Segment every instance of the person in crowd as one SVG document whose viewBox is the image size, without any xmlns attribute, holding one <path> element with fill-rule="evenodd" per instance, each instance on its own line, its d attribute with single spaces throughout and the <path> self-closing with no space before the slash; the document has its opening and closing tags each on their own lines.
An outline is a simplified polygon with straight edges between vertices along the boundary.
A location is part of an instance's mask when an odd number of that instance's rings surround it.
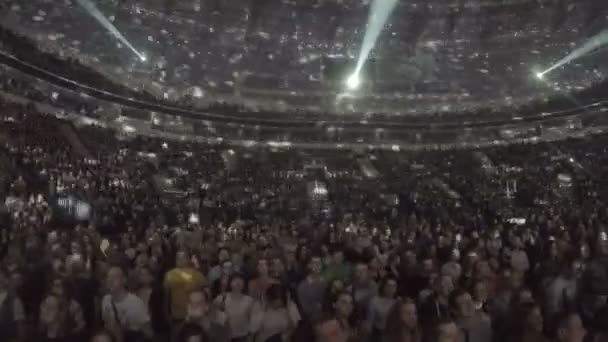
<svg viewBox="0 0 608 342">
<path fill-rule="evenodd" d="M 472 296 L 468 292 L 461 290 L 456 290 L 451 295 L 451 306 L 454 308 L 457 324 L 461 332 L 463 341 L 474 342 L 492 342 L 492 327 L 490 318 L 483 312 L 476 310 Z"/>
<path fill-rule="evenodd" d="M 583 342 L 587 333 L 585 328 L 584 328 L 582 320 L 579 314 L 571 311 L 567 311 L 558 314 L 555 319 L 554 335 L 555 341 L 560 342 Z"/>
<path fill-rule="evenodd" d="M 350 281 L 350 265 L 345 263 L 344 251 L 339 247 L 335 247 L 331 253 L 331 257 L 330 262 L 323 271 L 323 278 L 328 281 L 339 280 L 343 283 Z"/>
<path fill-rule="evenodd" d="M 419 324 L 416 303 L 411 299 L 407 298 L 402 300 L 398 300 L 393 306 L 387 317 L 385 333 L 384 334 L 383 341 L 390 342 L 422 342 L 422 329 Z"/>
<path fill-rule="evenodd" d="M 437 320 L 433 325 L 428 341 L 433 342 L 462 342 L 461 333 L 456 323 L 450 318 L 446 317 Z"/>
<path fill-rule="evenodd" d="M 213 266 L 210 270 L 207 279 L 210 284 L 214 284 L 216 280 L 220 279 L 220 278 L 225 272 L 224 267 L 224 263 L 228 261 L 232 261 L 231 258 L 229 248 L 223 247 L 218 250 L 217 257 L 217 265 Z"/>
<path fill-rule="evenodd" d="M 268 288 L 263 302 L 257 302 L 253 309 L 251 321 L 250 332 L 253 336 L 254 342 L 283 341 L 289 341 L 293 332 L 295 331 L 301 319 L 300 313 L 295 304 L 289 297 L 287 291 L 279 284 L 271 284 Z"/>
<path fill-rule="evenodd" d="M 396 278 L 391 277 L 385 277 L 380 284 L 380 290 L 378 294 L 372 298 L 369 304 L 367 316 L 366 320 L 368 325 L 367 329 L 371 334 L 373 340 L 380 339 L 384 332 L 385 331 L 387 318 L 396 301 L 396 296 L 398 287 Z"/>
<path fill-rule="evenodd" d="M 210 302 L 208 293 L 203 288 L 192 290 L 188 297 L 187 308 L 187 312 L 185 320 L 181 325 L 177 327 L 177 332 L 178 336 L 182 329 L 186 329 L 190 324 L 195 324 L 201 327 L 204 334 L 205 340 L 222 342 L 226 342 L 230 340 L 230 332 L 227 326 L 227 320 L 225 314 L 217 307 Z"/>
<path fill-rule="evenodd" d="M 180 330 L 177 338 L 177 342 L 206 342 L 205 333 L 202 327 L 195 323 L 186 323 Z"/>
<path fill-rule="evenodd" d="M 161 282 L 157 281 L 157 277 L 153 273 L 149 266 L 143 266 L 138 269 L 137 289 L 135 293 L 143 302 L 148 311 L 151 321 L 152 327 L 155 332 L 160 332 L 165 330 L 165 312 L 163 298 L 163 290 Z"/>
<path fill-rule="evenodd" d="M 18 296 L 10 288 L 7 269 L 0 267 L 0 335 L 7 341 L 21 342 L 25 341 L 26 332 L 25 329 L 25 320 L 26 318 L 22 302 Z"/>
<path fill-rule="evenodd" d="M 58 277 L 52 280 L 50 288 L 47 295 L 42 302 L 40 310 L 39 331 L 40 334 L 39 339 L 45 341 L 77 341 L 82 339 L 84 330 L 86 325 L 82 309 L 80 304 L 71 298 L 68 287 L 67 282 L 64 278 Z"/>
<path fill-rule="evenodd" d="M 105 330 L 101 330 L 96 332 L 92 334 L 90 341 L 93 342 L 116 342 L 116 340 L 111 332 Z"/>
<path fill-rule="evenodd" d="M 315 334 L 315 342 L 347 342 L 356 341 L 341 327 L 340 322 L 336 319 L 330 316 L 324 319 L 319 320 L 314 326 Z"/>
<path fill-rule="evenodd" d="M 232 260 L 227 260 L 222 263 L 222 272 L 221 276 L 212 283 L 211 290 L 213 296 L 216 297 L 219 295 L 224 294 L 229 291 L 230 281 L 231 277 L 234 272 L 234 268 Z"/>
<path fill-rule="evenodd" d="M 550 317 L 560 312 L 570 310 L 577 301 L 579 282 L 577 278 L 578 271 L 574 260 L 570 260 L 563 263 L 561 272 L 552 279 L 545 290 L 546 298 L 546 304 L 545 306 L 546 314 Z"/>
<path fill-rule="evenodd" d="M 451 294 L 454 289 L 454 285 L 451 276 L 443 275 L 435 278 L 433 289 L 434 287 L 433 293 L 423 301 L 420 308 L 421 318 L 428 324 L 433 324 L 434 321 L 444 318 L 452 317 L 452 313 L 450 309 L 450 304 L 449 300 Z"/>
<path fill-rule="evenodd" d="M 179 250 L 176 254 L 176 267 L 167 272 L 165 276 L 164 282 L 167 295 L 166 295 L 168 306 L 167 311 L 172 321 L 173 326 L 179 326 L 186 316 L 187 310 L 188 296 L 194 289 L 201 288 L 205 285 L 205 280 L 202 274 L 192 266 L 192 260 L 190 252 L 186 250 Z"/>
<path fill-rule="evenodd" d="M 514 315 L 513 320 L 514 324 L 511 333 L 510 341 L 514 342 L 518 341 L 523 342 L 532 342 L 536 341 L 541 342 L 550 342 L 544 333 L 544 321 L 541 307 L 534 303 L 527 303 L 525 304 L 520 304 L 514 311 Z"/>
<path fill-rule="evenodd" d="M 263 298 L 268 288 L 273 284 L 279 283 L 278 281 L 270 276 L 269 271 L 268 260 L 265 258 L 261 258 L 257 260 L 256 272 L 257 270 L 257 277 L 253 279 L 249 282 L 249 294 L 253 299 L 259 300 Z"/>
<path fill-rule="evenodd" d="M 305 279 L 300 283 L 297 289 L 298 300 L 302 309 L 303 317 L 310 322 L 316 321 L 321 317 L 322 311 L 323 297 L 327 287 L 327 281 L 322 276 L 322 259 L 318 256 L 312 256 L 308 263 L 309 272 Z"/>
<path fill-rule="evenodd" d="M 360 320 L 354 309 L 354 300 L 352 296 L 349 292 L 343 291 L 335 296 L 333 300 L 332 300 L 330 316 L 334 318 L 339 325 L 339 327 L 344 334 L 354 339 L 360 338 L 363 333 L 361 327 L 359 326 Z"/>
<path fill-rule="evenodd" d="M 126 287 L 126 275 L 120 266 L 111 266 L 107 273 L 107 286 L 109 293 L 103 297 L 101 304 L 102 319 L 107 330 L 110 331 L 118 342 L 142 341 L 146 338 L 152 338 L 154 335 L 151 326 L 150 317 L 147 309 L 143 301 L 137 296 L 129 292 Z"/>
<path fill-rule="evenodd" d="M 37 338 L 38 341 L 58 342 L 63 341 L 76 341 L 80 340 L 75 329 L 74 323 L 69 312 L 69 308 L 64 307 L 64 304 L 60 298 L 53 294 L 49 294 L 43 301 L 41 305 L 38 332 L 39 336 Z M 81 329 L 84 327 L 78 327 Z"/>
<path fill-rule="evenodd" d="M 231 342 L 246 342 L 249 336 L 249 330 L 251 322 L 251 317 L 254 304 L 254 299 L 244 293 L 246 287 L 245 280 L 241 274 L 233 274 L 230 280 L 229 292 L 219 295 L 215 300 L 216 306 L 220 308 L 226 316 L 230 333 Z"/>
<path fill-rule="evenodd" d="M 371 299 L 377 295 L 378 289 L 375 281 L 370 278 L 368 265 L 364 263 L 357 263 L 355 267 L 354 274 L 354 279 L 350 287 L 352 291 L 355 302 L 356 307 L 366 311 L 369 306 Z"/>
</svg>

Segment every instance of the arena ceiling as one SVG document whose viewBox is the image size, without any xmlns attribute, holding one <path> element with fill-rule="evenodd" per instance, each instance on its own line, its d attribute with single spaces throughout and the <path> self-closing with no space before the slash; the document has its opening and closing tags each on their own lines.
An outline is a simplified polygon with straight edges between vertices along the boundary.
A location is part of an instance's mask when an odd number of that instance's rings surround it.
<svg viewBox="0 0 608 342">
<path fill-rule="evenodd" d="M 98 0 L 94 2 L 101 12 L 147 60 L 142 61 L 91 17 L 75 0 L 6 0 L 1 8 L 3 26 L 37 40 L 43 48 L 68 57 L 75 57 L 118 82 L 171 99 L 190 94 L 202 102 L 218 100 L 243 102 L 252 105 L 305 108 L 339 112 L 379 112 L 395 114 L 432 113 L 515 106 L 583 89 L 603 79 L 608 72 L 607 53 L 600 49 L 554 72 L 542 83 L 533 75 L 562 58 L 594 35 L 608 27 L 608 2 L 604 0 L 401 0 L 383 30 L 364 70 L 362 88 L 355 92 L 345 92 L 344 81 L 356 63 L 369 12 L 369 0 Z"/>
</svg>

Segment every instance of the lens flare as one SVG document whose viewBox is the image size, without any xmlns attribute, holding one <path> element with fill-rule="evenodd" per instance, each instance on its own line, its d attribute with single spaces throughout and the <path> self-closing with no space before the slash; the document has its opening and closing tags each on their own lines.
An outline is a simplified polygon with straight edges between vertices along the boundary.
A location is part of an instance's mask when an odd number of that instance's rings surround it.
<svg viewBox="0 0 608 342">
<path fill-rule="evenodd" d="M 126 46 L 143 62 L 147 60 L 147 57 L 136 49 L 101 12 L 95 5 L 94 3 L 89 0 L 77 0 L 78 4 L 84 9 L 104 27 L 110 33 L 117 39 Z"/>
</svg>

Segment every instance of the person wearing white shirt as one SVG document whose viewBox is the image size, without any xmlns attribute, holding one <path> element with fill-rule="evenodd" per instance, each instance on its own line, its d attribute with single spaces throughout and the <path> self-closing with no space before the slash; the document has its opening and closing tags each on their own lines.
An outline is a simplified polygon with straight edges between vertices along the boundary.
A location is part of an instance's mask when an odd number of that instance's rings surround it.
<svg viewBox="0 0 608 342">
<path fill-rule="evenodd" d="M 127 291 L 126 286 L 126 277 L 124 271 L 119 267 L 114 266 L 108 270 L 107 277 L 108 286 L 110 293 L 104 296 L 101 303 L 102 317 L 105 327 L 112 332 L 116 339 L 120 342 L 129 342 L 136 336 L 144 336 L 149 338 L 153 337 L 148 311 L 143 301 L 135 295 Z"/>
<path fill-rule="evenodd" d="M 252 312 L 254 301 L 252 297 L 244 294 L 245 281 L 241 275 L 237 274 L 232 276 L 229 285 L 230 291 L 217 297 L 215 301 L 217 306 L 223 311 L 227 317 L 230 334 L 231 341 L 246 341 L 248 337 Z"/>
<path fill-rule="evenodd" d="M 288 297 L 285 289 L 280 284 L 273 284 L 266 290 L 265 302 L 257 302 L 254 304 L 250 327 L 250 331 L 253 336 L 253 342 L 264 342 L 271 338 L 275 338 L 280 335 L 282 341 L 288 341 L 290 336 L 297 326 L 301 317 L 296 305 Z"/>
</svg>

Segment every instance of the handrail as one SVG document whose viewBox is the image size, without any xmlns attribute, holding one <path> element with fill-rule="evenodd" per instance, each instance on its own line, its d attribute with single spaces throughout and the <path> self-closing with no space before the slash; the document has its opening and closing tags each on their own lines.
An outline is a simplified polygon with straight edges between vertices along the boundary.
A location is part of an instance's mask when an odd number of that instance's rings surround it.
<svg viewBox="0 0 608 342">
<path fill-rule="evenodd" d="M 207 120 L 225 123 L 240 124 L 263 125 L 269 127 L 282 128 L 311 128 L 318 127 L 320 122 L 325 126 L 333 126 L 356 129 L 362 129 L 379 128 L 393 130 L 399 129 L 432 130 L 440 130 L 470 128 L 495 127 L 524 122 L 538 122 L 550 119 L 563 118 L 576 115 L 589 108 L 608 104 L 608 100 L 595 102 L 587 105 L 551 113 L 542 113 L 520 117 L 473 122 L 446 123 L 436 122 L 438 123 L 411 124 L 387 121 L 371 122 L 367 123 L 351 121 L 331 120 L 316 121 L 296 120 L 286 120 L 255 118 L 248 117 L 244 115 L 231 116 L 203 111 L 196 111 L 165 104 L 153 103 L 139 99 L 129 98 L 84 84 L 77 81 L 56 74 L 26 62 L 0 50 L 0 62 L 8 66 L 67 89 L 80 91 L 97 98 L 129 107 L 175 115 L 196 120 Z"/>
</svg>

